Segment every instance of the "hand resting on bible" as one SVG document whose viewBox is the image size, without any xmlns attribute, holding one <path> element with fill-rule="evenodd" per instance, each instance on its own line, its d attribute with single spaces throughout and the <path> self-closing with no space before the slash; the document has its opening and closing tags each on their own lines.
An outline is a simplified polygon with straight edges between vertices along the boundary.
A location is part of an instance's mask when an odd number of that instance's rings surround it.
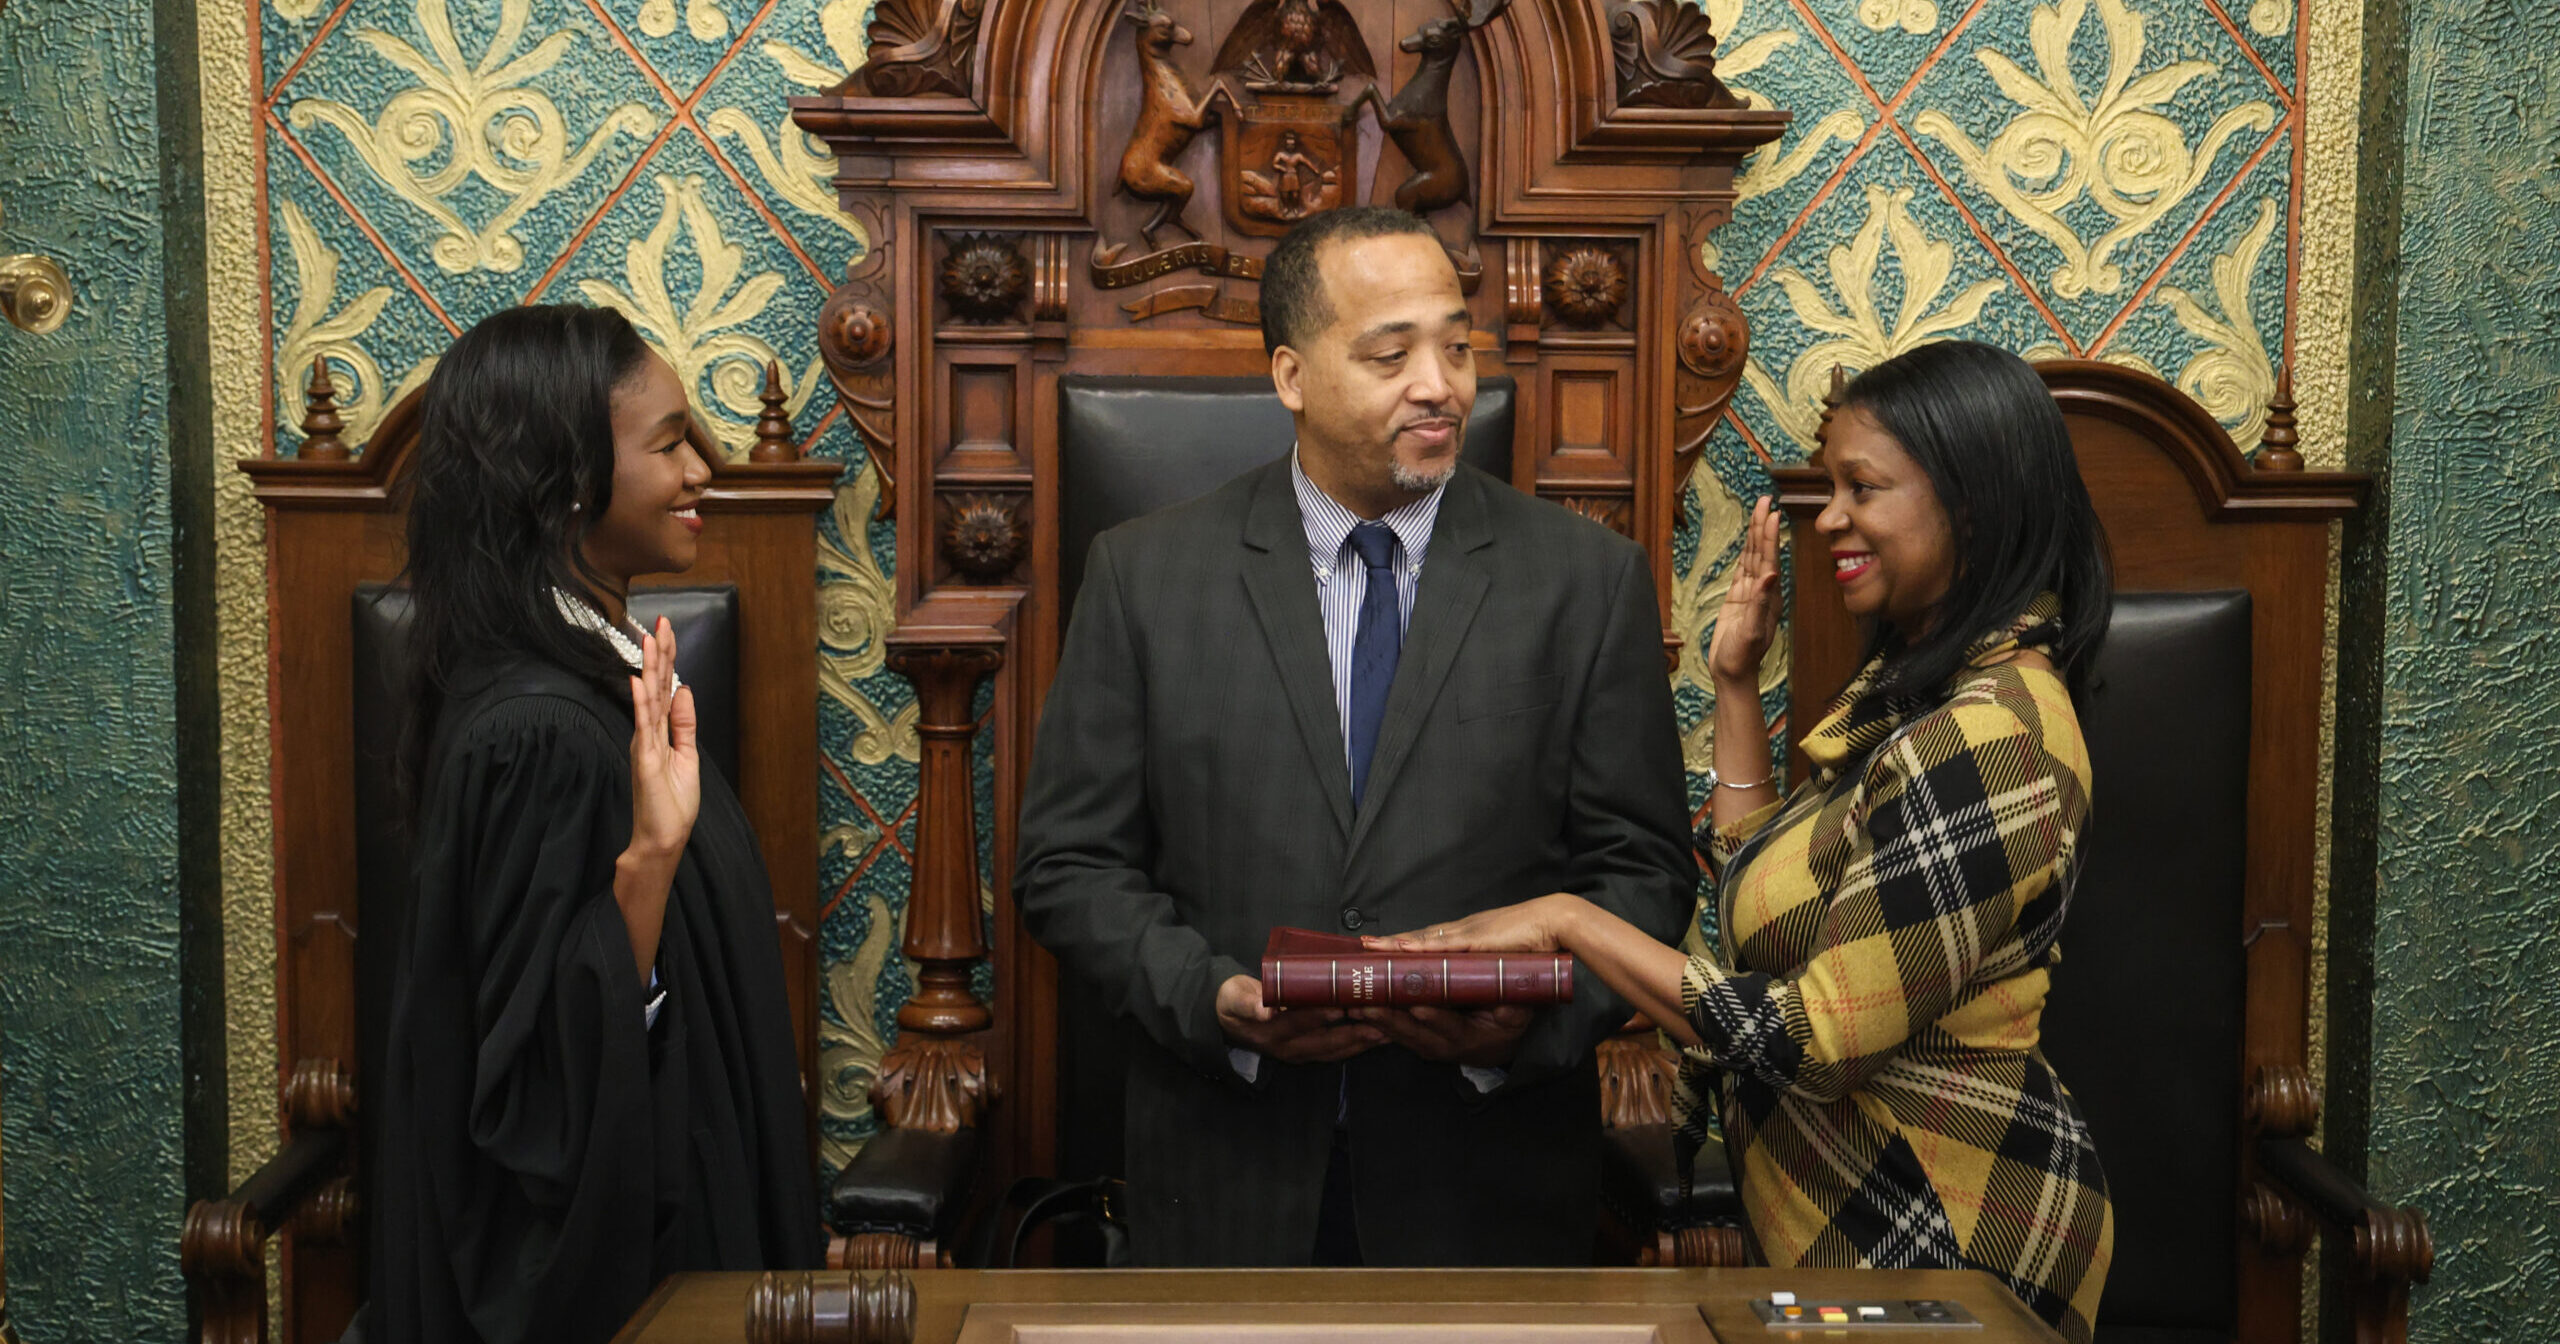
<svg viewBox="0 0 2560 1344">
<path fill-rule="evenodd" d="M 1236 1046 L 1290 1063 L 1335 1063 L 1387 1042 L 1387 1036 L 1373 1024 L 1352 1021 L 1342 1009 L 1282 1009 L 1265 1006 L 1260 979 L 1246 975 L 1230 976 L 1219 988 L 1215 1007 L 1221 1028 Z"/>
</svg>

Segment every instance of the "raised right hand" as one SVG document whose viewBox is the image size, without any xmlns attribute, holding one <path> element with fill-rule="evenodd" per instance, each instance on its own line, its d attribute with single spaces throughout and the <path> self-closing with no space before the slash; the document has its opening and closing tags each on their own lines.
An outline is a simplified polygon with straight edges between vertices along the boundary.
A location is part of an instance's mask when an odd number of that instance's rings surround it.
<svg viewBox="0 0 2560 1344">
<path fill-rule="evenodd" d="M 1749 687 L 1751 695 L 1757 695 L 1763 661 L 1772 644 L 1778 623 L 1781 584 L 1778 566 L 1781 516 L 1765 495 L 1755 502 L 1740 557 L 1715 623 L 1708 654 L 1708 669 L 1717 686 Z"/>
<path fill-rule="evenodd" d="M 631 852 L 635 857 L 671 862 L 684 849 L 700 809 L 701 789 L 696 716 L 690 688 L 674 685 L 675 638 L 671 625 L 662 616 L 654 633 L 643 636 L 643 670 L 631 679 L 635 728 L 629 749 L 633 783 Z"/>
<path fill-rule="evenodd" d="M 1337 1008 L 1276 1009 L 1263 1005 L 1261 982 L 1253 976 L 1237 975 L 1220 984 L 1215 1007 L 1221 1028 L 1233 1044 L 1288 1063 L 1330 1063 L 1344 1060 L 1386 1043 L 1386 1035 L 1374 1026 L 1349 1020 L 1345 1011 Z"/>
</svg>

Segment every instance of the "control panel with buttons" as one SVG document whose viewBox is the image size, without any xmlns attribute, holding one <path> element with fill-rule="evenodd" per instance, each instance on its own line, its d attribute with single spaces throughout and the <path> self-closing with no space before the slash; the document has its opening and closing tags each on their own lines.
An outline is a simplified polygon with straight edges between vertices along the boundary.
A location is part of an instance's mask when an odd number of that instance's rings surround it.
<svg viewBox="0 0 2560 1344">
<path fill-rule="evenodd" d="M 1750 1303 L 1755 1314 L 1771 1329 L 1823 1328 L 1830 1329 L 1850 1328 L 1889 1329 L 1898 1331 L 1944 1329 L 1981 1330 L 1982 1324 L 1960 1302 L 1932 1299 L 1884 1300 L 1800 1300 L 1795 1292 L 1779 1291 Z"/>
</svg>

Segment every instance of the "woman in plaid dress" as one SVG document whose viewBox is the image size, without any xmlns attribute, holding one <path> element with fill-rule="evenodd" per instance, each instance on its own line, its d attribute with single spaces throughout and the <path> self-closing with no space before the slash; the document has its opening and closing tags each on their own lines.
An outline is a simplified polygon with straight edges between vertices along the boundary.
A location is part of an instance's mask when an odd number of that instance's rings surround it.
<svg viewBox="0 0 2560 1344">
<path fill-rule="evenodd" d="M 1753 1236 L 1770 1265 L 1976 1268 L 1994 1273 L 2070 1341 L 2089 1341 L 2114 1233 L 2105 1180 L 2076 1104 L 2037 1050 L 2039 1018 L 2090 812 L 2089 762 L 2074 708 L 2112 611 L 2106 547 L 2055 403 L 2027 364 L 1990 346 L 1954 341 L 1915 350 L 1870 370 L 1849 386 L 1823 451 L 1834 494 L 1815 524 L 1830 546 L 1846 606 L 1870 628 L 1870 657 L 1803 743 L 1811 777 L 1780 799 L 1760 701 L 1760 667 L 1778 624 L 1778 516 L 1760 500 L 1707 654 L 1718 694 L 1707 853 L 1716 878 L 1717 944 L 1674 951 L 1578 897 L 1561 893 L 1378 945 L 1402 950 L 1569 950 L 1682 1044 L 1683 1157 L 1707 1135 L 1708 1105 L 1718 1106 Z"/>
</svg>

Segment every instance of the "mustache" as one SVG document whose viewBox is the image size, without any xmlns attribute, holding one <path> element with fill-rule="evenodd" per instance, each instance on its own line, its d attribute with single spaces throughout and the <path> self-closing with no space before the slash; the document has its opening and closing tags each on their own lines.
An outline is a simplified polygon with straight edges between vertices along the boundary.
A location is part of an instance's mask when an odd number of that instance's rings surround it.
<svg viewBox="0 0 2560 1344">
<path fill-rule="evenodd" d="M 1425 413 L 1407 420 L 1395 426 L 1397 433 L 1416 428 L 1445 426 L 1454 428 L 1462 424 L 1462 417 L 1453 411 L 1442 410 Z"/>
</svg>

